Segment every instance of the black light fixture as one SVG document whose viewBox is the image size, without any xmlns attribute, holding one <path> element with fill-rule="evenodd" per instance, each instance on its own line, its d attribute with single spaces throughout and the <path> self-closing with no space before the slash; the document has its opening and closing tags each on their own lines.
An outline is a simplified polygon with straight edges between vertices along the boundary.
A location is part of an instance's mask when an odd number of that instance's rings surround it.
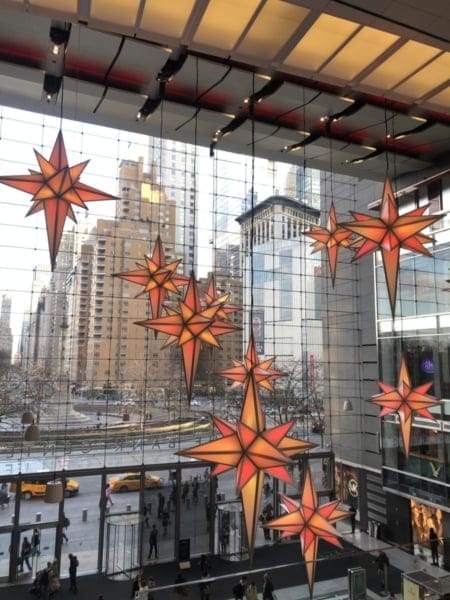
<svg viewBox="0 0 450 600">
<path fill-rule="evenodd" d="M 52 22 L 50 29 L 51 53 L 56 56 L 65 51 L 69 39 L 71 28 L 71 23 L 56 24 L 56 22 Z"/>
<path fill-rule="evenodd" d="M 389 139 L 396 140 L 394 141 L 400 140 L 408 136 L 416 134 L 424 131 L 432 127 L 436 122 L 431 119 L 426 120 L 414 128 L 398 133 L 394 135 L 388 135 Z"/>
<path fill-rule="evenodd" d="M 244 100 L 245 103 L 253 102 L 255 104 L 261 102 L 265 98 L 275 93 L 283 84 L 285 81 L 278 76 L 274 76 L 258 91 L 253 94 Z"/>
<path fill-rule="evenodd" d="M 245 113 L 241 113 L 234 117 L 227 125 L 220 129 L 216 130 L 211 140 L 210 147 L 210 156 L 212 157 L 214 154 L 214 149 L 219 140 L 223 137 L 236 130 L 248 119 L 248 115 Z"/>
<path fill-rule="evenodd" d="M 369 160 L 378 156 L 384 152 L 384 150 L 379 148 L 374 150 L 368 154 L 362 157 L 353 159 L 351 160 L 346 160 L 344 164 L 352 164 L 356 165 L 361 164 L 368 160 Z"/>
<path fill-rule="evenodd" d="M 157 81 L 162 83 L 166 83 L 170 81 L 173 77 L 183 66 L 188 56 L 187 47 L 182 46 L 175 50 L 174 50 L 162 68 L 159 72 L 157 76 Z"/>
<path fill-rule="evenodd" d="M 293 144 L 289 146 L 287 145 L 283 147 L 282 152 L 292 152 L 302 148 L 312 143 L 322 136 L 318 133 L 310 133 L 312 134 L 303 133 L 306 135 L 305 139 L 300 142 Z"/>
<path fill-rule="evenodd" d="M 62 76 L 58 76 L 46 73 L 44 76 L 43 91 L 44 89 L 45 99 L 49 102 L 56 99 L 60 89 L 62 81 Z"/>
<path fill-rule="evenodd" d="M 153 114 L 160 104 L 162 99 L 161 96 L 154 98 L 148 97 L 141 108 L 138 112 L 136 116 L 137 121 L 145 120 L 152 114 Z"/>
<path fill-rule="evenodd" d="M 356 113 L 363 108 L 366 104 L 366 102 L 362 100 L 355 100 L 347 107 L 341 111 L 325 117 L 321 117 L 321 121 L 326 121 L 334 123 L 346 117 L 348 117 Z"/>
</svg>

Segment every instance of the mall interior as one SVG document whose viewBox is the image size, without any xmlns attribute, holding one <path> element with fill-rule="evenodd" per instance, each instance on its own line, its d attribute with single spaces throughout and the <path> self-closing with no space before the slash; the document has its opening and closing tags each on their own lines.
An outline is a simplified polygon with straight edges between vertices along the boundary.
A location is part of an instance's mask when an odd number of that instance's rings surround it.
<svg viewBox="0 0 450 600">
<path fill-rule="evenodd" d="M 54 560 L 62 566 L 76 553 L 80 580 L 93 574 L 109 581 L 130 581 L 148 568 L 158 582 L 158 566 L 196 564 L 203 554 L 235 569 L 274 543 L 281 552 L 273 561 L 283 578 L 284 546 L 291 545 L 300 564 L 309 563 L 297 539 L 257 526 L 251 536 L 238 463 L 191 449 L 237 435 L 247 417 L 248 380 L 265 371 L 251 391 L 261 435 L 289 421 L 292 442 L 304 448 L 284 459 L 285 480 L 271 463 L 257 470 L 256 518 L 264 523 L 285 513 L 284 496 L 298 500 L 310 473 L 319 505 L 338 501 L 343 511 L 355 507 L 357 532 L 416 557 L 432 557 L 443 572 L 450 571 L 450 99 L 449 10 L 445 0 L 190 0 L 169 3 L 161 0 L 0 0 L 0 284 L 0 589 L 29 588 L 37 572 Z M 325 543 L 314 560 L 340 560 Z M 195 312 L 200 334 L 185 325 Z M 430 542 L 430 528 L 437 533 L 437 558 Z M 157 547 L 150 541 L 153 525 L 158 531 Z M 25 538 L 32 544 L 29 554 L 23 552 Z"/>
</svg>

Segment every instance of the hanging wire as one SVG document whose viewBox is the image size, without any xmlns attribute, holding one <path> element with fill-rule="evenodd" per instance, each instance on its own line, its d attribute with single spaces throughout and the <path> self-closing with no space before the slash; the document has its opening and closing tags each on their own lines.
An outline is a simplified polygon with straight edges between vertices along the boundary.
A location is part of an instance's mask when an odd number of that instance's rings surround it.
<svg viewBox="0 0 450 600">
<path fill-rule="evenodd" d="M 255 80 L 255 69 L 253 69 L 252 76 L 252 94 L 249 100 L 248 108 L 251 126 L 251 186 L 250 193 L 251 211 L 250 234 L 250 245 L 249 249 L 250 259 L 250 333 L 253 337 L 254 299 L 254 254 L 255 232 L 255 149 L 255 127 L 254 108 Z"/>
</svg>

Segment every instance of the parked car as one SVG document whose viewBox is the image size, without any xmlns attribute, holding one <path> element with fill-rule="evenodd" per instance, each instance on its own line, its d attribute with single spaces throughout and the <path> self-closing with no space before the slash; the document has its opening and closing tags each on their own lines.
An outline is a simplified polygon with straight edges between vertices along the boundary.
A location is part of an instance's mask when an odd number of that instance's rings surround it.
<svg viewBox="0 0 450 600">
<path fill-rule="evenodd" d="M 29 500 L 34 497 L 42 497 L 45 495 L 47 480 L 34 480 L 30 481 L 23 481 L 21 484 L 21 494 L 24 499 Z M 74 479 L 68 479 L 65 486 L 64 495 L 66 497 L 71 497 L 77 495 L 79 491 L 79 482 Z M 14 481 L 10 486 L 10 492 L 15 493 L 16 491 L 16 484 Z"/>
<path fill-rule="evenodd" d="M 110 477 L 109 482 L 111 492 L 121 492 L 136 491 L 140 489 L 141 482 L 139 473 L 124 473 L 126 474 Z M 152 475 L 145 476 L 144 485 L 145 489 L 160 488 L 164 486 L 164 479 L 160 477 Z"/>
</svg>

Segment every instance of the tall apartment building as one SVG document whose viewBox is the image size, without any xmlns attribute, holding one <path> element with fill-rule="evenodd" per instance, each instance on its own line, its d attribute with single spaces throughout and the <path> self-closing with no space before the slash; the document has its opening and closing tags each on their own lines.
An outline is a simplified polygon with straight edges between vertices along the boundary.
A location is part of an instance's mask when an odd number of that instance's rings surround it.
<svg viewBox="0 0 450 600">
<path fill-rule="evenodd" d="M 0 351 L 12 358 L 13 343 L 13 339 L 11 327 L 11 297 L 3 293 L 2 298 L 0 312 Z"/>
<path fill-rule="evenodd" d="M 167 198 L 165 193 L 154 179 L 155 172 L 146 173 L 141 159 L 137 161 L 123 161 L 120 166 L 119 182 L 121 198 L 116 203 L 116 220 L 99 219 L 91 234 L 82 246 L 79 258 L 71 280 L 71 286 L 73 334 L 76 339 L 76 348 L 70 368 L 71 377 L 80 387 L 101 388 L 135 389 L 141 397 L 150 393 L 152 388 L 162 388 L 176 374 L 180 361 L 173 361 L 178 351 L 172 348 L 161 350 L 166 338 L 162 334 L 155 338 L 154 333 L 134 323 L 150 318 L 147 295 L 135 297 L 141 291 L 139 286 L 111 275 L 137 269 L 136 263 L 145 264 L 145 256 L 152 254 L 155 240 L 160 234 L 167 262 L 178 259 L 176 236 L 176 206 L 174 201 Z"/>
</svg>

